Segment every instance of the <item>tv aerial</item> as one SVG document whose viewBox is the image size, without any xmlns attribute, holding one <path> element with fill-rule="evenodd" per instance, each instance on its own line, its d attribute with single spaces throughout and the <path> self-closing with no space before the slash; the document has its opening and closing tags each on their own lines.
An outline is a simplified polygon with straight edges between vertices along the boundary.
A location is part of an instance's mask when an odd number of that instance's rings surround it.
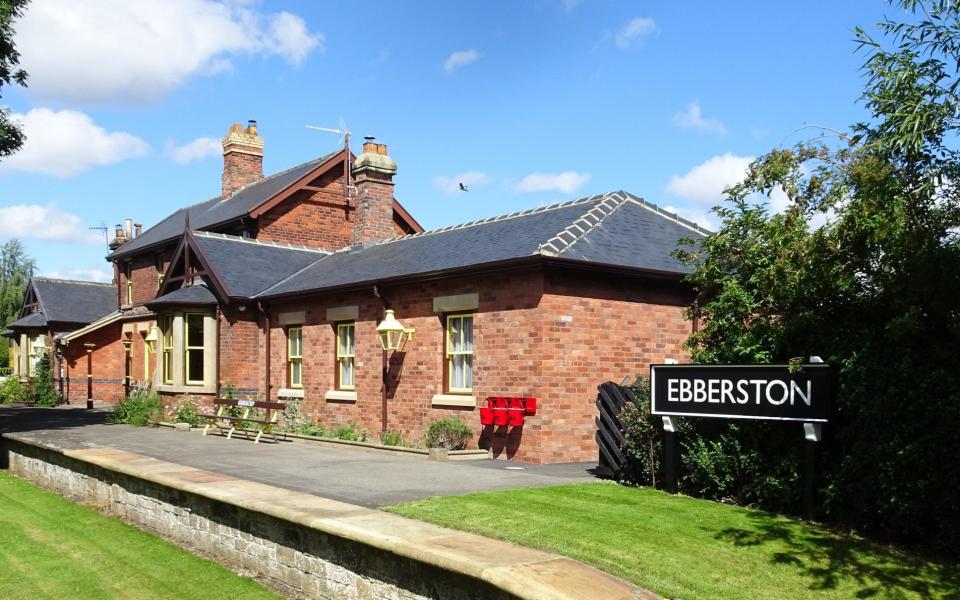
<svg viewBox="0 0 960 600">
<path fill-rule="evenodd" d="M 344 150 L 344 198 L 345 206 L 349 208 L 350 202 L 350 190 L 354 188 L 350 180 L 350 167 L 351 159 L 350 142 L 351 132 L 343 118 L 341 116 L 338 128 L 330 128 L 312 125 L 304 126 L 308 129 L 336 134 L 338 138 L 336 146 L 342 145 Z"/>
</svg>

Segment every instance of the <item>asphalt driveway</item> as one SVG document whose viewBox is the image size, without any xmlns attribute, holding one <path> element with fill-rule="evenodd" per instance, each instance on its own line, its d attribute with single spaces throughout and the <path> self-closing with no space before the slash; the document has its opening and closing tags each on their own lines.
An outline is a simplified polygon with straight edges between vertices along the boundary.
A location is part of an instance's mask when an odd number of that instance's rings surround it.
<svg viewBox="0 0 960 600">
<path fill-rule="evenodd" d="M 435 496 L 514 488 L 546 486 L 594 480 L 591 470 L 596 464 L 582 463 L 532 465 L 495 460 L 435 462 L 413 457 L 394 456 L 349 448 L 330 448 L 304 443 L 283 442 L 254 444 L 244 439 L 226 439 L 220 436 L 109 424 L 105 410 L 9 408 L 0 408 L 0 433 L 16 432 L 20 436 L 66 450 L 101 447 L 116 448 L 164 460 L 367 507 L 376 507 Z"/>
</svg>

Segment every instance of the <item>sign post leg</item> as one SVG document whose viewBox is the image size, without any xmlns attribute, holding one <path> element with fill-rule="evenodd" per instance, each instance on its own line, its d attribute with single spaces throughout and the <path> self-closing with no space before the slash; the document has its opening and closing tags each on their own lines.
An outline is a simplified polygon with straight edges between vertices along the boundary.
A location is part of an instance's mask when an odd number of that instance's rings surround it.
<svg viewBox="0 0 960 600">
<path fill-rule="evenodd" d="M 822 425 L 818 423 L 804 423 L 805 467 L 803 505 L 804 518 L 813 521 L 816 516 L 816 468 L 817 444 L 822 438 Z"/>
<path fill-rule="evenodd" d="M 676 494 L 678 490 L 677 473 L 677 461 L 676 432 L 670 416 L 662 416 L 664 431 L 664 467 L 665 489 L 672 494 Z"/>
</svg>

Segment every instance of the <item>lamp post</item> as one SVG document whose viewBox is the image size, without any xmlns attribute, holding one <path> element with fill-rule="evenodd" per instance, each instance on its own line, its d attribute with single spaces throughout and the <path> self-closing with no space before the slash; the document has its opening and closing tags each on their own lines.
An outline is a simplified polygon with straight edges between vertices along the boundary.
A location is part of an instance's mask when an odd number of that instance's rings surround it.
<svg viewBox="0 0 960 600">
<path fill-rule="evenodd" d="M 387 410 L 388 360 L 388 352 L 394 351 L 401 351 L 406 341 L 410 339 L 416 330 L 412 328 L 405 328 L 396 318 L 393 309 L 386 309 L 384 318 L 376 329 L 383 351 L 382 357 L 382 397 L 381 434 L 386 434 L 388 421 Z"/>
<path fill-rule="evenodd" d="M 86 407 L 88 410 L 93 408 L 92 383 L 93 378 L 92 371 L 92 353 L 96 345 L 92 343 L 85 343 L 84 348 L 87 355 L 87 396 Z"/>
<path fill-rule="evenodd" d="M 125 370 L 124 381 L 125 397 L 130 395 L 130 385 L 132 365 L 132 348 L 133 342 L 130 338 L 122 341 L 125 355 L 124 356 L 124 362 Z"/>
</svg>

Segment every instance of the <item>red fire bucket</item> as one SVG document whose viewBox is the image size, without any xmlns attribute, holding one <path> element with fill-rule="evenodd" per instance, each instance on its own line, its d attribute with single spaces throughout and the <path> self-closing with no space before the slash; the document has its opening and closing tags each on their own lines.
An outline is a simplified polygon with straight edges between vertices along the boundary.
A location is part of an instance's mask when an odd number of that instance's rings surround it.
<svg viewBox="0 0 960 600">
<path fill-rule="evenodd" d="M 536 415 L 537 409 L 537 403 L 536 398 L 531 397 L 523 398 L 524 404 L 524 410 L 525 414 L 531 416 Z"/>
<path fill-rule="evenodd" d="M 481 424 L 485 426 L 494 424 L 494 412 L 492 408 L 488 407 L 482 407 L 479 409 L 480 415 L 480 420 Z"/>
<path fill-rule="evenodd" d="M 498 407 L 493 409 L 493 419 L 495 425 L 500 426 L 507 425 L 509 420 L 508 414 L 510 411 L 505 407 Z"/>
<path fill-rule="evenodd" d="M 524 422 L 524 410 L 521 408 L 512 408 L 507 411 L 508 413 L 508 424 L 515 427 L 518 426 L 522 426 Z"/>
</svg>

